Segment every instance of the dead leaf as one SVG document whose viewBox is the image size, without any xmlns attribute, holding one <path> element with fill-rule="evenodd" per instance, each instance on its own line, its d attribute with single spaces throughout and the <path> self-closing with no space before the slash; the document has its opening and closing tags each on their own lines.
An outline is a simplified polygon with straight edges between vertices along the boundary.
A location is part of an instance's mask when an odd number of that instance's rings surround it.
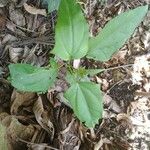
<svg viewBox="0 0 150 150">
<path fill-rule="evenodd" d="M 59 115 L 57 119 L 58 123 L 56 129 L 57 130 L 61 130 L 60 134 L 59 132 L 59 137 L 58 137 L 60 145 L 59 143 L 59 149 L 61 150 L 65 149 L 63 150 L 79 150 L 81 143 L 81 139 L 79 137 L 79 133 L 80 131 L 79 126 L 80 126 L 78 121 L 76 120 L 74 120 L 72 113 L 66 112 L 68 111 L 63 108 L 62 110 L 59 110 Z"/>
<path fill-rule="evenodd" d="M 42 98 L 39 96 L 37 100 L 35 102 L 33 107 L 33 111 L 35 115 L 35 117 L 37 121 L 43 129 L 44 129 L 51 135 L 51 139 L 53 139 L 54 133 L 54 128 L 53 124 L 50 120 L 50 118 L 48 112 L 45 110 L 44 109 L 43 105 Z"/>
<path fill-rule="evenodd" d="M 1 123 L 6 129 L 6 134 L 5 132 L 7 139 L 7 140 L 9 144 L 9 146 L 13 149 L 7 149 L 10 150 L 14 149 L 15 150 L 18 145 L 17 146 L 17 142 L 16 139 L 19 138 L 24 139 L 22 140 L 27 140 L 31 139 L 34 133 L 34 129 L 35 130 L 33 126 L 31 125 L 24 125 L 19 122 L 15 117 L 8 114 L 4 112 L 5 113 L 1 113 L 0 116 Z"/>
<path fill-rule="evenodd" d="M 6 118 L 9 114 L 5 112 L 1 112 L 3 113 L 0 113 L 0 121 L 1 121 Z"/>
<path fill-rule="evenodd" d="M 10 47 L 9 50 L 9 55 L 11 62 L 17 63 L 22 54 L 23 50 L 23 48 L 16 48 Z"/>
<path fill-rule="evenodd" d="M 31 125 L 26 126 L 22 124 L 19 122 L 18 121 L 16 118 L 12 118 L 12 120 L 8 129 L 9 134 L 11 134 L 11 137 L 14 139 L 18 137 L 25 140 L 31 139 L 31 138 L 33 135 L 34 131 L 34 127 Z"/>
<path fill-rule="evenodd" d="M 118 52 L 114 55 L 112 59 L 115 59 L 117 63 L 118 62 L 125 62 L 125 57 L 127 53 L 127 49 L 123 50 L 122 50 Z"/>
<path fill-rule="evenodd" d="M 115 112 L 120 113 L 121 112 L 121 108 L 120 107 L 116 102 L 116 101 L 112 99 L 109 95 L 105 94 L 104 94 L 103 98 L 104 102 L 104 105 L 108 107 L 109 110 L 113 110 Z"/>
<path fill-rule="evenodd" d="M 3 125 L 0 123 L 0 149 L 3 150 L 13 150 L 13 149 L 7 137 L 7 128 Z"/>
<path fill-rule="evenodd" d="M 32 150 L 45 150 L 45 149 L 47 145 L 48 144 L 37 144 L 39 145 L 36 144 L 32 144 L 31 148 L 32 146 Z"/>
<path fill-rule="evenodd" d="M 11 121 L 11 117 L 8 113 L 4 112 L 2 113 L 0 113 L 0 122 L 6 127 L 8 127 L 10 125 Z"/>
<path fill-rule="evenodd" d="M 28 144 L 28 148 L 30 144 L 31 149 L 34 150 L 46 150 L 48 149 L 53 150 L 58 150 L 58 149 L 51 146 L 47 146 L 49 145 L 45 143 L 39 143 L 39 144 L 26 141 L 19 138 L 18 140 L 24 143 Z"/>
<path fill-rule="evenodd" d="M 23 4 L 23 5 L 26 11 L 31 14 L 36 15 L 41 14 L 39 15 L 47 16 L 46 11 L 45 9 L 39 9 L 35 7 L 31 6 L 26 3 Z"/>
<path fill-rule="evenodd" d="M 0 8 L 3 7 L 4 7 L 11 1 L 9 0 L 0 0 Z"/>
<path fill-rule="evenodd" d="M 123 120 L 128 121 L 126 122 L 130 122 L 131 121 L 129 117 L 130 116 L 124 113 L 121 113 L 117 115 L 117 121 L 119 122 Z"/>
<path fill-rule="evenodd" d="M 14 5 L 15 4 L 11 4 L 9 7 L 9 13 L 10 17 L 9 15 L 11 21 L 17 25 L 22 27 L 25 26 L 26 22 L 25 23 L 25 18 L 22 11 L 20 10 L 22 9 L 16 9 Z"/>
<path fill-rule="evenodd" d="M 116 118 L 119 123 L 119 125 L 117 127 L 118 131 L 120 134 L 123 133 L 131 132 L 132 128 L 132 122 L 129 116 L 130 115 L 128 115 L 124 113 L 121 113 L 117 115 L 117 118 Z"/>
<path fill-rule="evenodd" d="M 103 145 L 104 144 L 111 144 L 111 141 L 106 138 L 101 137 L 99 141 L 94 145 L 94 150 L 100 150 L 100 149 Z"/>
<path fill-rule="evenodd" d="M 6 26 L 7 18 L 3 15 L 0 14 L 0 31 L 4 30 Z"/>
<path fill-rule="evenodd" d="M 150 66 L 149 64 L 150 54 L 146 54 L 148 55 L 143 55 L 135 58 L 133 69 L 133 72 L 131 72 L 132 76 L 133 85 L 134 84 L 141 84 L 142 79 L 143 81 L 144 73 L 149 79 L 150 75 Z"/>
<path fill-rule="evenodd" d="M 32 104 L 35 100 L 37 98 L 35 93 L 27 92 L 19 92 L 15 90 L 14 90 L 11 97 L 12 104 L 11 107 L 11 111 L 10 109 L 12 115 L 13 114 L 17 114 L 18 110 L 20 106 L 28 106 Z"/>
<path fill-rule="evenodd" d="M 3 45 L 7 43 L 8 42 L 12 42 L 18 39 L 16 37 L 9 34 L 8 34 L 3 38 L 2 43 Z M 10 46 L 8 45 L 6 45 L 5 50 L 9 50 Z"/>
</svg>

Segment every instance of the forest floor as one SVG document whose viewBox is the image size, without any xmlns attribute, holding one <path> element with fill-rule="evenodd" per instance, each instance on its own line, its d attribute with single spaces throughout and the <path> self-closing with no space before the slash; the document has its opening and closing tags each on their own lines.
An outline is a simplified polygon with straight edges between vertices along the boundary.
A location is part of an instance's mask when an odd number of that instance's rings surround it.
<svg viewBox="0 0 150 150">
<path fill-rule="evenodd" d="M 48 64 L 49 60 L 49 53 L 52 49 L 54 45 L 54 33 L 57 16 L 57 10 L 47 15 L 45 13 L 47 10 L 46 6 L 41 4 L 39 0 L 0 0 L 0 121 L 6 128 L 5 135 L 9 150 L 79 150 L 150 150 L 150 61 L 150 11 L 148 12 L 143 21 L 132 36 L 120 50 L 107 62 L 101 62 L 83 59 L 81 64 L 87 68 L 114 68 L 94 76 L 92 80 L 100 84 L 103 92 L 104 102 L 104 110 L 103 117 L 95 127 L 94 129 L 88 129 L 77 119 L 70 108 L 61 101 L 62 95 L 54 91 L 50 90 L 45 94 L 40 94 L 25 92 L 20 92 L 13 88 L 7 79 L 9 76 L 8 64 L 13 63 L 27 63 L 38 66 L 44 66 Z M 86 18 L 89 24 L 91 34 L 96 35 L 105 25 L 108 21 L 122 12 L 147 4 L 150 4 L 150 0 L 110 0 L 97 2 L 96 0 L 82 0 L 81 4 Z M 0 130 L 0 138 L 3 132 Z"/>
</svg>

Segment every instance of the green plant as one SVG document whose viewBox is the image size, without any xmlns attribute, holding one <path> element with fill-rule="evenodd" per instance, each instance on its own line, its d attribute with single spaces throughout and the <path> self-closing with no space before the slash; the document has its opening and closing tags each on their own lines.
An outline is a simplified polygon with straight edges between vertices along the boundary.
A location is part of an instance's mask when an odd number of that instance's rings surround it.
<svg viewBox="0 0 150 150">
<path fill-rule="evenodd" d="M 84 57 L 100 61 L 105 61 L 109 60 L 114 53 L 120 48 L 133 33 L 135 29 L 142 20 L 148 10 L 148 6 L 142 6 L 119 15 L 107 23 L 100 33 L 95 37 L 89 37 L 89 30 L 88 25 L 86 21 L 79 5 L 75 0 L 62 0 L 59 7 L 58 14 L 58 18 L 56 27 L 55 40 L 56 41 L 55 46 L 51 53 L 52 53 L 66 62 L 66 67 L 68 70 L 66 79 L 70 83 L 70 87 L 64 94 L 65 98 L 69 101 L 76 116 L 88 127 L 93 127 L 97 124 L 99 119 L 102 117 L 103 107 L 102 97 L 99 85 L 94 83 L 89 80 L 88 75 L 93 75 L 104 70 L 102 69 L 96 69 L 87 70 L 81 67 L 75 69 L 70 63 L 76 59 L 80 59 Z M 24 91 L 42 92 L 46 92 L 48 88 L 52 87 L 56 79 L 59 67 L 55 61 L 51 57 L 50 65 L 45 68 L 40 68 L 26 64 L 10 64 L 9 66 L 11 78 L 11 82 L 13 86 L 19 90 Z"/>
</svg>

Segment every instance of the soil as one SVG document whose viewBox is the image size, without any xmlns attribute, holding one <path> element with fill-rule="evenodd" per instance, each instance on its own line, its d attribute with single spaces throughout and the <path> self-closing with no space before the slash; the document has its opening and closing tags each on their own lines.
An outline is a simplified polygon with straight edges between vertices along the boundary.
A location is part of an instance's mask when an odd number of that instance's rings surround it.
<svg viewBox="0 0 150 150">
<path fill-rule="evenodd" d="M 87 68 L 112 68 L 90 78 L 95 82 L 101 85 L 101 89 L 103 93 L 104 109 L 103 118 L 99 120 L 99 124 L 96 125 L 94 129 L 89 129 L 77 119 L 69 105 L 64 102 L 62 96 L 62 92 L 68 85 L 61 80 L 58 81 L 57 86 L 60 91 L 58 92 L 51 89 L 45 94 L 41 94 L 26 92 L 22 92 L 18 91 L 12 87 L 9 81 L 9 72 L 8 65 L 12 63 L 27 63 L 38 66 L 45 66 L 49 63 L 50 52 L 53 48 L 55 42 L 54 33 L 57 16 L 57 11 L 54 11 L 45 16 L 45 12 L 47 12 L 47 5 L 43 5 L 39 0 L 0 0 L 0 121 L 6 128 L 4 134 L 9 150 L 85 150 L 150 150 L 150 69 L 149 65 L 150 55 L 150 12 L 149 10 L 143 21 L 132 36 L 120 50 L 107 62 L 101 62 L 90 60 L 85 58 L 81 60 L 81 65 Z M 108 21 L 122 12 L 147 4 L 150 4 L 150 0 L 106 0 L 102 1 L 92 0 L 79 0 L 90 27 L 90 33 L 94 36 L 98 34 Z M 60 79 L 65 77 L 63 67 L 59 75 Z M 29 11 L 25 6 L 32 5 L 32 11 Z M 34 7 L 36 14 L 32 13 Z"/>
</svg>

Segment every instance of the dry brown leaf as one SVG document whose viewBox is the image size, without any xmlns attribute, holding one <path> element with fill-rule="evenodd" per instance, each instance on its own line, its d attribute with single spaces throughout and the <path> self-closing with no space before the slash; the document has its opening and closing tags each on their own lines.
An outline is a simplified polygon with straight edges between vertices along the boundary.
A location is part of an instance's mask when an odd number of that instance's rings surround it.
<svg viewBox="0 0 150 150">
<path fill-rule="evenodd" d="M 0 8 L 3 7 L 4 7 L 11 1 L 9 0 L 0 0 Z"/>
<path fill-rule="evenodd" d="M 150 66 L 149 64 L 150 54 L 146 54 L 148 55 L 143 55 L 135 58 L 133 69 L 133 72 L 131 72 L 132 76 L 133 85 L 134 84 L 141 84 L 142 79 L 143 81 L 144 73 L 149 79 L 150 75 Z"/>
<path fill-rule="evenodd" d="M 19 92 L 15 90 L 14 90 L 11 97 L 12 104 L 11 107 L 11 111 L 10 109 L 12 115 L 13 114 L 17 114 L 18 110 L 20 106 L 28 106 L 32 104 L 35 100 L 37 98 L 35 93 L 27 92 Z"/>
<path fill-rule="evenodd" d="M 149 137 L 150 130 L 150 126 L 149 109 L 149 98 L 147 97 L 136 96 L 136 101 L 132 102 L 130 107 L 128 111 L 129 115 L 130 113 L 130 118 L 132 122 L 133 127 L 132 130 L 132 134 L 130 134 L 130 139 L 133 140 L 132 145 L 134 150 L 140 141 L 145 148 L 145 150 L 149 149 L 147 143 L 148 142 L 150 141 L 150 135 Z M 134 139 L 139 139 L 137 144 L 137 141 Z M 138 149 L 143 149 L 141 148 L 140 148 Z M 146 138 L 146 142 L 145 140 Z"/>
<path fill-rule="evenodd" d="M 130 120 L 129 115 L 128 115 L 124 113 L 120 113 L 119 115 L 118 113 L 116 120 L 117 118 L 118 123 L 119 122 L 123 120 L 126 120 L 128 122 L 129 121 L 130 123 Z"/>
<path fill-rule="evenodd" d="M 53 139 L 54 133 L 54 128 L 53 124 L 50 120 L 50 118 L 48 112 L 45 110 L 44 109 L 42 99 L 39 95 L 39 97 L 35 102 L 33 107 L 33 111 L 35 115 L 35 117 L 37 121 L 41 126 L 44 130 L 45 129 L 52 137 L 50 138 Z"/>
<path fill-rule="evenodd" d="M 80 131 L 79 126 L 80 126 L 78 121 L 73 119 L 72 113 L 67 112 L 67 110 L 66 109 L 62 109 L 61 111 L 60 109 L 59 117 L 57 119 L 58 123 L 57 128 L 58 130 L 62 130 L 61 131 L 58 138 L 59 140 L 59 149 L 61 150 L 65 149 L 63 150 L 79 150 L 81 143 L 81 139 L 79 137 L 79 133 Z"/>
<path fill-rule="evenodd" d="M 2 125 L 0 121 L 0 149 L 3 150 L 13 150 L 12 146 L 11 146 L 10 142 L 7 137 L 7 129 L 3 124 Z"/>
<path fill-rule="evenodd" d="M 18 39 L 16 37 L 9 34 L 8 34 L 3 38 L 2 43 L 3 45 L 7 43 L 8 42 L 12 42 Z M 8 45 L 6 45 L 5 50 L 9 50 L 10 46 Z"/>
<path fill-rule="evenodd" d="M 0 30 L 1 32 L 4 28 L 5 30 L 7 18 L 3 15 L 0 15 Z"/>
<path fill-rule="evenodd" d="M 17 63 L 19 59 L 22 54 L 23 50 L 23 48 L 16 48 L 10 47 L 9 50 L 9 55 L 11 62 Z"/>
<path fill-rule="evenodd" d="M 120 61 L 121 62 L 125 62 L 125 57 L 127 53 L 127 49 L 120 51 L 115 54 L 112 59 L 115 59 L 118 63 Z"/>
<path fill-rule="evenodd" d="M 16 9 L 14 5 L 12 3 L 9 7 L 9 13 L 10 17 L 9 15 L 11 21 L 17 25 L 22 27 L 25 26 L 26 22 L 25 23 L 25 18 L 22 11 L 20 10 L 22 9 Z"/>
<path fill-rule="evenodd" d="M 38 56 L 34 53 L 37 51 L 38 48 L 38 51 L 41 49 L 38 44 L 34 46 L 35 47 L 30 48 L 26 46 L 25 45 L 23 56 L 21 56 L 25 59 L 22 59 L 23 63 L 26 63 L 38 66 L 43 66 L 46 60 L 46 57 L 45 57 L 41 55 L 42 56 Z"/>
<path fill-rule="evenodd" d="M 103 145 L 104 144 L 111 144 L 111 141 L 106 138 L 100 138 L 100 139 L 94 146 L 94 150 L 100 150 L 100 149 Z"/>
<path fill-rule="evenodd" d="M 2 113 L 0 113 L 0 122 L 6 127 L 8 127 L 10 125 L 11 121 L 11 117 L 8 113 L 4 112 Z"/>
<path fill-rule="evenodd" d="M 39 9 L 35 7 L 31 6 L 26 3 L 23 4 L 23 5 L 26 11 L 30 13 L 31 14 L 36 15 L 41 14 L 39 15 L 47 16 L 46 11 L 45 9 Z"/>
<path fill-rule="evenodd" d="M 48 145 L 46 144 L 37 144 L 39 145 L 35 144 L 34 146 L 34 144 L 30 147 L 32 147 L 32 150 L 45 150 L 45 147 Z"/>
<path fill-rule="evenodd" d="M 129 116 L 130 115 L 128 115 L 124 113 L 121 113 L 117 115 L 117 118 L 116 118 L 119 123 L 118 127 L 117 125 L 118 131 L 121 135 L 120 131 L 121 133 L 122 131 L 128 133 L 126 132 L 131 132 L 132 128 L 132 122 Z"/>
<path fill-rule="evenodd" d="M 17 145 L 17 143 L 16 139 L 20 138 L 24 140 L 30 140 L 32 137 L 34 133 L 34 129 L 35 130 L 33 126 L 31 125 L 24 125 L 19 122 L 16 118 L 4 112 L 0 114 L 0 120 L 2 121 L 0 121 L 3 126 L 6 127 L 6 135 L 9 145 L 10 148 L 15 150 Z M 9 148 L 8 150 L 10 150 Z"/>
<path fill-rule="evenodd" d="M 146 31 L 141 30 L 143 31 L 141 31 L 142 33 L 141 41 L 143 42 L 145 49 L 149 50 L 150 46 L 150 41 L 149 43 L 150 39 L 150 12 L 149 10 L 143 22 L 144 26 L 148 28 L 147 29 Z"/>
<path fill-rule="evenodd" d="M 142 87 L 144 88 L 146 92 L 150 92 L 150 82 L 148 80 L 147 83 L 144 83 L 146 84 Z"/>
<path fill-rule="evenodd" d="M 20 123 L 16 118 L 12 117 L 11 120 L 11 122 L 8 128 L 7 127 L 7 132 L 9 136 L 10 139 L 15 140 L 16 138 L 20 138 L 24 140 L 28 140 L 31 139 L 34 133 L 34 129 L 35 130 L 33 126 L 31 125 L 27 125 L 27 126 Z"/>
<path fill-rule="evenodd" d="M 5 120 L 5 116 L 6 118 L 9 114 L 5 112 L 1 112 L 3 113 L 0 113 L 0 120 L 1 122 L 4 118 Z"/>
<path fill-rule="evenodd" d="M 51 146 L 48 146 L 48 144 L 45 143 L 39 143 L 38 145 L 37 143 L 29 142 L 24 140 L 26 140 L 18 139 L 20 141 L 24 143 L 28 144 L 28 148 L 30 144 L 30 148 L 28 150 L 30 149 L 31 150 L 32 149 L 32 150 L 49 150 L 50 149 L 50 150 L 58 150 L 58 149 Z M 31 148 L 31 149 L 30 148 Z"/>
<path fill-rule="evenodd" d="M 104 105 L 107 106 L 109 110 L 113 110 L 115 112 L 120 113 L 121 112 L 121 108 L 119 106 L 116 102 L 116 101 L 113 100 L 109 95 L 105 94 L 104 93 L 103 99 L 104 101 Z"/>
</svg>

